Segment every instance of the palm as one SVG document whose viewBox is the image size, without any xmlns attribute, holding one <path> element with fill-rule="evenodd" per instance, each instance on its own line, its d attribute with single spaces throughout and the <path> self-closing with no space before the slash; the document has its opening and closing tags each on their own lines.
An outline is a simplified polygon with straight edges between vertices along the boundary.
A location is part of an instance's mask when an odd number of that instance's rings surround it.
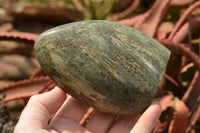
<svg viewBox="0 0 200 133">
<path fill-rule="evenodd" d="M 53 132 L 72 133 L 81 132 L 88 133 L 86 132 L 102 133 L 106 132 L 113 133 L 139 132 L 146 133 L 150 133 L 154 125 L 160 114 L 161 110 L 160 106 L 157 104 L 151 105 L 140 118 L 137 116 L 124 116 L 116 117 L 116 115 L 105 113 L 99 111 L 95 111 L 89 121 L 84 127 L 79 125 L 81 124 L 84 118 L 87 113 L 91 108 L 69 96 L 68 96 L 66 100 L 66 95 L 63 91 L 57 88 L 49 92 L 42 94 L 33 96 L 24 110 L 17 125 L 15 129 L 15 133 L 21 133 L 29 131 L 30 133 L 39 132 L 44 133 Z M 50 122 L 49 124 L 50 117 L 51 119 L 52 114 L 55 114 Z"/>
</svg>

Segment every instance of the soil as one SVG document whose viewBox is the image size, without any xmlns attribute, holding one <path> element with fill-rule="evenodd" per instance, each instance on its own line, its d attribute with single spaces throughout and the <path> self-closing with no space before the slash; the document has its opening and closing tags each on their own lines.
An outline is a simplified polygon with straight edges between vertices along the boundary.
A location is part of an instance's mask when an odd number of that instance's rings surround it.
<svg viewBox="0 0 200 133">
<path fill-rule="evenodd" d="M 0 133 L 13 133 L 14 128 L 17 122 L 17 119 L 12 119 L 10 115 L 9 111 L 6 105 L 7 104 L 0 103 Z"/>
</svg>

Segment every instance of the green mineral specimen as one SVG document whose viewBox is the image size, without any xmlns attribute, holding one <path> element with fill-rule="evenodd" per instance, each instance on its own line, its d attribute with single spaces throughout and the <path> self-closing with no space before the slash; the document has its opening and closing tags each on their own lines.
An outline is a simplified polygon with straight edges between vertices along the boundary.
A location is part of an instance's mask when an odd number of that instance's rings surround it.
<svg viewBox="0 0 200 133">
<path fill-rule="evenodd" d="M 46 31 L 40 35 L 36 42 L 34 47 L 37 59 L 44 70 L 53 81 L 66 92 L 68 93 L 80 101 L 84 102 L 93 107 L 101 111 L 115 114 L 132 115 L 139 115 L 149 106 L 153 99 L 166 66 L 170 53 L 164 46 L 145 34 L 138 31 L 131 27 L 114 22 L 102 20 L 91 20 L 89 21 L 83 21 L 62 25 Z"/>
</svg>

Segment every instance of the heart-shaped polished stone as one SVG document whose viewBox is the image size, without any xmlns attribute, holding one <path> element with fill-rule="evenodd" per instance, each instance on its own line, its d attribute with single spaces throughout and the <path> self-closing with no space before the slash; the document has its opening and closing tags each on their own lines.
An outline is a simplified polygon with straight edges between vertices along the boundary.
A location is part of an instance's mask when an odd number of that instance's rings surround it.
<svg viewBox="0 0 200 133">
<path fill-rule="evenodd" d="M 153 99 L 166 66 L 170 53 L 165 47 L 150 37 L 128 26 L 114 22 L 101 20 L 91 20 L 89 21 L 83 21 L 62 25 L 46 31 L 40 35 L 36 42 L 34 47 L 37 59 L 44 70 L 55 83 L 65 91 L 77 99 L 101 111 L 117 114 L 134 115 L 140 114 L 149 106 Z"/>
</svg>

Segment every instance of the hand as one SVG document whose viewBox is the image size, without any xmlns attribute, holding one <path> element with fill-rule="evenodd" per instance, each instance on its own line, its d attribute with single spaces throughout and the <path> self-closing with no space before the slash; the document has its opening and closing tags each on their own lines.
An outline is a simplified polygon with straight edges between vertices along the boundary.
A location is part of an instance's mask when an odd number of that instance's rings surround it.
<svg viewBox="0 0 200 133">
<path fill-rule="evenodd" d="M 148 109 L 139 117 L 133 116 L 120 116 L 118 120 L 114 123 L 113 123 L 116 118 L 116 115 L 105 113 L 99 111 L 95 111 L 94 114 L 85 127 L 81 126 L 79 124 L 84 115 L 88 110 L 88 106 L 76 100 L 70 96 L 66 96 L 66 93 L 56 86 L 54 89 L 50 91 L 45 93 L 32 96 L 29 101 L 27 105 L 23 111 L 17 124 L 15 128 L 14 133 L 58 133 L 56 132 L 63 133 L 92 133 L 90 132 L 97 133 L 106 133 L 109 128 L 109 133 L 150 133 L 155 125 L 161 113 L 161 107 L 159 103 L 152 103 Z"/>
</svg>

